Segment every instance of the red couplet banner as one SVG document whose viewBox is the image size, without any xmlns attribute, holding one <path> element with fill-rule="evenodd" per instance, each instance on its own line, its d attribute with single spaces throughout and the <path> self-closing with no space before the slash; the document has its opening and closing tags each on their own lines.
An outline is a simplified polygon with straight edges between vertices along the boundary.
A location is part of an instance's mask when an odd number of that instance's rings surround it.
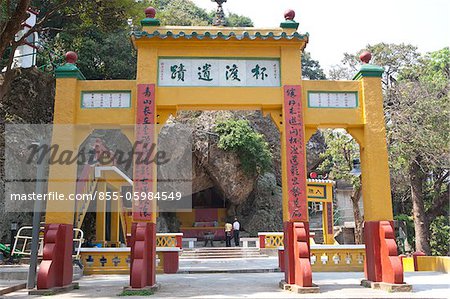
<svg viewBox="0 0 450 299">
<path fill-rule="evenodd" d="M 290 221 L 308 221 L 308 212 L 306 188 L 306 160 L 305 139 L 301 95 L 301 86 L 297 85 L 286 85 L 284 88 L 284 119 L 285 127 L 286 149 L 287 168 L 288 190 L 289 201 L 288 202 L 288 209 L 290 217 Z"/>
<path fill-rule="evenodd" d="M 153 212 L 152 207 L 154 206 L 152 202 L 153 196 L 151 195 L 153 191 L 153 168 L 155 165 L 151 164 L 147 164 L 143 161 L 155 142 L 155 84 L 139 84 L 137 90 L 137 99 L 135 137 L 136 144 L 135 149 L 134 179 L 133 201 L 132 209 L 133 213 L 133 220 L 138 221 L 151 221 Z"/>
<path fill-rule="evenodd" d="M 324 204 L 326 204 L 327 218 L 327 233 L 331 235 L 335 234 L 334 233 L 334 228 L 333 211 L 332 207 L 333 203 L 332 202 L 328 202 Z"/>
</svg>

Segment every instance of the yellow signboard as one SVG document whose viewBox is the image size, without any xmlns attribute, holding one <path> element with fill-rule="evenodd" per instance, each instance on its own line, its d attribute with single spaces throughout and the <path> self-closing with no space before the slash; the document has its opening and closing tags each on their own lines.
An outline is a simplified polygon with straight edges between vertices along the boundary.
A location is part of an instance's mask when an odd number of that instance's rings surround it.
<svg viewBox="0 0 450 299">
<path fill-rule="evenodd" d="M 308 201 L 323 202 L 332 202 L 332 189 L 333 181 L 315 180 L 313 180 L 309 179 L 307 185 L 307 195 Z"/>
</svg>

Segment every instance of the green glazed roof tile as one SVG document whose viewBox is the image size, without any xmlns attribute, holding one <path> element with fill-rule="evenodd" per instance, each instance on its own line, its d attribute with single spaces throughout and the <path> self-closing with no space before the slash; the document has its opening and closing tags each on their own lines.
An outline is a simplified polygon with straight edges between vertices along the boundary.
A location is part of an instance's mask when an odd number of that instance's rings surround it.
<svg viewBox="0 0 450 299">
<path fill-rule="evenodd" d="M 158 31 L 151 32 L 141 31 L 136 31 L 131 34 L 137 39 L 146 38 L 156 38 L 165 39 L 170 38 L 177 39 L 181 38 L 190 39 L 195 38 L 201 40 L 205 38 L 215 39 L 219 39 L 228 40 L 234 38 L 238 40 L 248 39 L 253 40 L 259 39 L 264 40 L 272 39 L 275 40 L 283 40 L 281 39 L 291 40 L 295 39 L 299 40 L 303 40 L 308 38 L 309 34 L 300 34 L 297 32 L 292 33 L 294 34 L 289 35 L 285 32 L 280 33 L 282 34 L 275 35 L 273 31 L 266 34 L 262 34 L 261 32 L 256 32 L 251 35 L 247 32 L 243 32 L 242 34 L 237 34 L 234 32 L 224 33 L 219 31 L 217 34 L 213 34 L 210 32 L 199 33 L 195 32 L 195 31 L 189 34 L 182 31 L 176 34 L 168 30 L 165 34 Z"/>
</svg>

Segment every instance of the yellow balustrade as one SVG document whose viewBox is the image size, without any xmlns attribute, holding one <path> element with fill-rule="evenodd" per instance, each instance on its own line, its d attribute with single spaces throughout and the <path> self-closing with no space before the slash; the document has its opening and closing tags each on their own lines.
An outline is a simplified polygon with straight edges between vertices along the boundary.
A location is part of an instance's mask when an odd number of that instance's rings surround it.
<svg viewBox="0 0 450 299">
<path fill-rule="evenodd" d="M 278 248 L 284 246 L 284 236 L 283 232 L 261 232 L 257 234 L 260 239 L 261 248 L 267 248 L 271 249 Z M 312 235 L 310 238 L 310 245 L 315 244 L 314 240 Z"/>
<path fill-rule="evenodd" d="M 311 259 L 312 270 L 318 272 L 360 272 L 364 271 L 365 245 L 311 245 Z"/>
<path fill-rule="evenodd" d="M 159 247 L 177 247 L 182 245 L 177 243 L 177 238 L 181 243 L 181 239 L 183 235 L 183 233 L 157 233 L 156 236 L 156 246 Z"/>
<path fill-rule="evenodd" d="M 81 248 L 81 260 L 84 267 L 84 275 L 103 274 L 128 274 L 130 270 L 130 248 Z"/>
<path fill-rule="evenodd" d="M 261 243 L 259 244 L 265 244 L 264 245 L 260 247 L 265 248 L 278 248 L 282 246 L 284 246 L 283 239 L 283 233 L 281 232 L 262 232 L 257 234 L 260 238 Z M 264 240 L 261 240 L 262 235 L 263 237 L 264 235 Z"/>
<path fill-rule="evenodd" d="M 84 267 L 84 275 L 107 274 L 129 274 L 130 270 L 130 258 L 131 253 L 129 247 L 125 247 L 121 248 L 82 248 L 80 252 L 81 256 L 81 260 Z M 158 273 L 164 273 L 164 257 L 163 252 L 168 250 L 173 251 L 173 250 L 182 251 L 177 248 L 165 248 L 157 247 L 157 257 L 156 262 L 157 266 L 156 271 Z"/>
</svg>

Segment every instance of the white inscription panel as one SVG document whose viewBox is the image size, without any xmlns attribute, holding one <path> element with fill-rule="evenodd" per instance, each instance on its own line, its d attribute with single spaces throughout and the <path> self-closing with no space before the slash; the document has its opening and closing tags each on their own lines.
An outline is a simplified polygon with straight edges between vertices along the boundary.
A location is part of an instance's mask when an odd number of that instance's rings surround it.
<svg viewBox="0 0 450 299">
<path fill-rule="evenodd" d="M 311 108 L 358 108 L 358 100 L 356 92 L 308 92 L 308 107 Z"/>
<path fill-rule="evenodd" d="M 82 108 L 127 108 L 131 107 L 131 92 L 83 92 L 82 97 Z"/>
<path fill-rule="evenodd" d="M 216 86 L 225 87 L 239 86 L 248 87 L 280 87 L 280 65 L 279 60 L 272 60 L 256 59 L 252 60 L 238 59 L 224 59 L 202 58 L 197 59 L 175 58 L 163 58 L 159 60 L 159 86 Z"/>
</svg>

